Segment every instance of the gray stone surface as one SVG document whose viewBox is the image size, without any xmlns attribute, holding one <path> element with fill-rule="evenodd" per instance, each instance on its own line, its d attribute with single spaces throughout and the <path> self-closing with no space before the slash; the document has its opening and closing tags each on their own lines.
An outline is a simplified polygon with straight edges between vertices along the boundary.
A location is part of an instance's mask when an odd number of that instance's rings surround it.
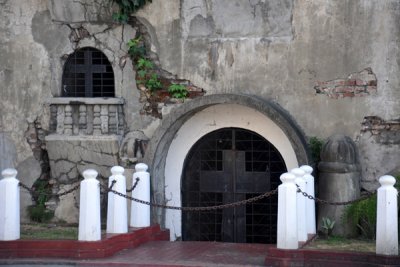
<svg viewBox="0 0 400 267">
<path fill-rule="evenodd" d="M 354 200 L 360 198 L 360 182 L 361 174 L 359 169 L 358 152 L 355 144 L 349 137 L 339 134 L 330 137 L 322 148 L 321 155 L 321 161 L 319 164 L 318 197 L 329 202 L 342 202 Z M 349 237 L 356 235 L 355 231 L 345 217 L 346 206 L 342 205 L 335 205 L 319 203 L 318 208 L 318 229 L 322 232 L 322 220 L 324 217 L 329 219 L 335 221 L 335 225 L 331 234 Z"/>
<path fill-rule="evenodd" d="M 335 133 L 343 133 L 357 141 L 362 169 L 362 186 L 369 190 L 375 190 L 377 177 L 398 167 L 398 136 L 396 132 L 383 132 L 378 136 L 360 135 L 360 124 L 364 117 L 374 115 L 388 121 L 399 118 L 400 79 L 399 75 L 400 41 L 400 3 L 396 0 L 349 0 L 337 1 L 251 0 L 247 1 L 231 0 L 154 0 L 136 14 L 150 35 L 149 49 L 156 54 L 162 68 L 206 90 L 208 94 L 252 94 L 262 99 L 272 99 L 290 114 L 306 135 L 326 138 Z M 126 59 L 127 41 L 135 36 L 137 29 L 129 25 L 118 25 L 111 22 L 110 17 L 115 8 L 109 6 L 109 0 L 1 0 L 0 5 L 0 78 L 1 90 L 0 151 L 8 151 L 9 156 L 0 155 L 0 166 L 17 166 L 35 154 L 24 136 L 29 124 L 39 119 L 44 131 L 48 130 L 49 113 L 48 98 L 60 96 L 63 67 L 66 59 L 77 48 L 91 46 L 104 52 L 113 67 L 116 84 L 116 96 L 125 99 L 124 112 L 127 126 L 126 132 L 142 132 L 162 150 L 167 144 L 159 143 L 160 120 L 141 114 L 140 94 L 136 87 L 133 64 Z M 369 68 L 373 70 L 377 83 L 376 92 L 362 97 L 328 98 L 324 95 L 315 93 L 315 84 L 341 79 Z M 185 105 L 180 106 L 160 106 L 165 116 L 169 113 L 185 113 Z M 60 180 L 66 181 L 73 180 L 77 173 L 69 171 L 65 162 Z M 72 163 L 78 160 L 75 155 L 57 152 L 61 160 Z M 104 158 L 98 155 L 95 160 L 103 165 L 111 159 L 105 154 Z M 81 161 L 77 166 L 82 169 L 88 163 Z M 152 159 L 154 163 L 162 163 L 162 153 L 159 159 Z M 80 151 L 85 160 L 90 157 Z M 99 166 L 105 174 L 105 167 Z"/>
<path fill-rule="evenodd" d="M 108 21 L 112 21 L 112 12 L 113 10 L 111 1 L 103 0 L 94 1 L 92 0 L 82 0 L 78 1 L 72 0 L 50 0 L 49 2 L 52 20 L 71 23 L 82 22 L 91 21 L 89 22 Z"/>
<path fill-rule="evenodd" d="M 3 170 L 7 168 L 15 168 L 15 162 L 17 157 L 17 153 L 15 145 L 12 141 L 10 137 L 5 133 L 0 133 L 0 170 Z"/>
<path fill-rule="evenodd" d="M 41 176 L 42 170 L 39 161 L 33 157 L 29 157 L 18 165 L 17 170 L 18 172 L 17 179 L 24 184 L 31 188 L 35 181 Z M 21 188 L 20 193 L 20 206 L 21 222 L 29 222 L 29 216 L 26 207 L 33 204 L 32 201 L 32 197 L 30 193 L 26 190 Z"/>
<path fill-rule="evenodd" d="M 98 137 L 92 136 L 78 136 L 48 135 L 46 139 L 47 148 L 50 160 L 51 175 L 56 181 L 53 185 L 53 193 L 59 194 L 71 188 L 82 179 L 82 172 L 87 169 L 92 168 L 99 172 L 99 179 L 103 184 L 108 183 L 106 179 L 111 175 L 110 170 L 111 167 L 118 165 L 119 155 L 119 145 L 120 139 L 116 136 L 102 136 Z M 79 189 L 69 194 L 53 199 L 56 201 L 55 218 L 70 223 L 74 223 L 78 222 L 79 214 Z"/>
</svg>

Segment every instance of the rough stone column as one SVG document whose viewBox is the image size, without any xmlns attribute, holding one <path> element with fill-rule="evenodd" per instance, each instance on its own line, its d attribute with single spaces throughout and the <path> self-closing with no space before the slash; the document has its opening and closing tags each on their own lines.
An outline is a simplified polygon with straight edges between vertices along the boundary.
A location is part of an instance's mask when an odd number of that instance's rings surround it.
<svg viewBox="0 0 400 267">
<path fill-rule="evenodd" d="M 352 139 L 343 135 L 332 135 L 327 141 L 323 147 L 321 153 L 321 161 L 319 164 L 319 198 L 332 202 L 341 202 L 353 200 L 360 197 L 360 170 L 359 166 L 356 146 Z M 321 230 L 322 218 L 327 217 L 336 222 L 332 232 L 334 235 L 351 236 L 355 234 L 350 224 L 345 221 L 343 217 L 346 206 L 340 205 L 340 206 L 324 204 L 319 203 L 318 222 L 318 229 Z"/>
</svg>

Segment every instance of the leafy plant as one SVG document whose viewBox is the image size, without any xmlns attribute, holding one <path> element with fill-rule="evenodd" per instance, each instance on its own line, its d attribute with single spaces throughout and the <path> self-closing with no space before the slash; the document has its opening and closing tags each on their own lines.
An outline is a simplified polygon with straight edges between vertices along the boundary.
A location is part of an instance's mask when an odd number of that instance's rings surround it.
<svg viewBox="0 0 400 267">
<path fill-rule="evenodd" d="M 140 70 L 137 72 L 137 76 L 138 76 L 140 80 L 142 80 L 146 77 L 147 73 L 147 71 L 145 70 Z"/>
<path fill-rule="evenodd" d="M 324 142 L 322 139 L 318 139 L 320 138 L 314 136 L 309 139 L 309 146 L 311 151 L 311 155 L 313 160 L 313 162 L 317 164 L 320 160 L 320 155 Z"/>
<path fill-rule="evenodd" d="M 50 186 L 46 180 L 38 180 L 33 184 L 34 192 L 32 196 L 34 201 L 35 201 L 35 205 L 28 206 L 27 210 L 31 220 L 37 222 L 46 222 L 50 220 L 54 216 L 54 212 L 46 208 L 45 204 L 48 200 L 48 197 L 51 192 Z"/>
<path fill-rule="evenodd" d="M 128 52 L 130 56 L 134 59 L 139 58 L 137 57 L 142 57 L 144 56 L 146 51 L 144 46 L 141 41 L 141 36 L 138 37 L 133 39 L 130 39 L 127 44 L 128 48 Z"/>
<path fill-rule="evenodd" d="M 377 206 L 377 199 L 376 195 L 369 198 L 352 204 L 347 207 L 345 211 L 345 217 L 350 223 L 353 227 L 358 229 L 360 233 L 364 238 L 371 239 L 375 239 L 376 226 Z"/>
<path fill-rule="evenodd" d="M 168 89 L 168 91 L 174 98 L 183 99 L 187 97 L 188 95 L 188 90 L 186 86 L 181 84 L 171 84 Z"/>
<path fill-rule="evenodd" d="M 113 19 L 118 22 L 122 23 L 126 23 L 128 21 L 129 17 L 130 14 L 134 13 L 145 5 L 150 2 L 151 4 L 152 0 L 112 0 L 112 2 L 116 3 L 119 7 L 119 12 L 113 14 Z"/>
<path fill-rule="evenodd" d="M 375 195 L 369 198 L 352 204 L 347 207 L 345 211 L 344 217 L 354 228 L 358 229 L 361 236 L 365 238 L 374 240 L 376 236 L 376 228 L 377 206 L 377 196 Z M 397 176 L 395 176 L 396 180 L 395 188 L 400 191 L 400 175 Z M 398 229 L 400 230 L 400 224 Z M 400 212 L 398 215 L 400 216 Z M 400 238 L 400 231 L 399 235 Z"/>
<path fill-rule="evenodd" d="M 323 217 L 322 220 L 322 224 L 321 226 L 324 230 L 326 235 L 329 237 L 331 234 L 335 225 L 335 221 L 330 219 L 327 217 Z"/>
<path fill-rule="evenodd" d="M 157 74 L 152 74 L 150 78 L 146 81 L 145 86 L 152 92 L 161 88 L 162 88 L 162 85 Z"/>
<path fill-rule="evenodd" d="M 143 58 L 139 58 L 136 66 L 138 70 L 148 70 L 153 69 L 154 65 L 153 64 L 150 60 Z"/>
</svg>

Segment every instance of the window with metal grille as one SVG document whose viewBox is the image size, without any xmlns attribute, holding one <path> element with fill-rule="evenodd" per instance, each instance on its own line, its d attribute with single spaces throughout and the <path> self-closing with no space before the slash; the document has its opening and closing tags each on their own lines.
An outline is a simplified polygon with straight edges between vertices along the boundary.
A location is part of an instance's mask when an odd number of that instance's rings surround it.
<svg viewBox="0 0 400 267">
<path fill-rule="evenodd" d="M 87 47 L 78 50 L 69 56 L 65 65 L 64 68 L 62 83 L 62 96 L 67 97 L 115 97 L 114 76 L 112 67 L 106 56 L 100 51 L 94 48 Z"/>
</svg>

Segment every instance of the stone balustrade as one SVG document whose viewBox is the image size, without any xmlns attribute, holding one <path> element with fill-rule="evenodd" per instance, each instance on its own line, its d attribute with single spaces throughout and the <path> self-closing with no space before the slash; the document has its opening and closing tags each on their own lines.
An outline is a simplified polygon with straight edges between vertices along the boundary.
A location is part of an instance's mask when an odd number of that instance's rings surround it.
<svg viewBox="0 0 400 267">
<path fill-rule="evenodd" d="M 124 116 L 123 111 L 124 99 L 120 98 L 76 98 L 56 97 L 49 100 L 48 103 L 50 106 L 50 132 L 60 135 L 123 135 L 124 129 Z"/>
</svg>

